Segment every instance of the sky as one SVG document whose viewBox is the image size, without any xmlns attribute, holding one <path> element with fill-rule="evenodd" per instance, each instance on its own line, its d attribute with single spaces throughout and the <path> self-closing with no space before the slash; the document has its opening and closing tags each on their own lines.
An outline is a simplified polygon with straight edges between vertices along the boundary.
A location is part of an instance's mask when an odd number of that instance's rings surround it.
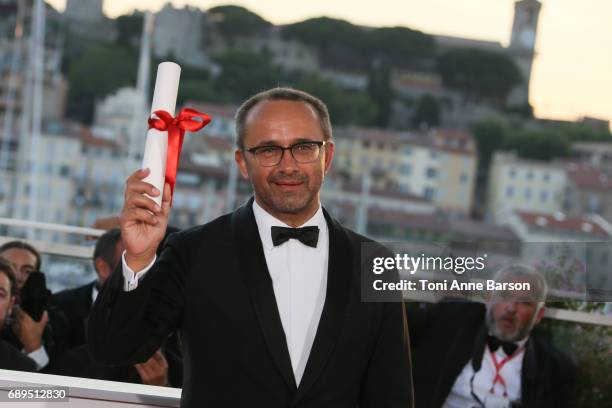
<svg viewBox="0 0 612 408">
<path fill-rule="evenodd" d="M 530 101 L 537 117 L 573 120 L 586 116 L 595 117 L 612 121 L 612 0 L 540 0 L 542 5 L 536 42 L 537 56 L 533 66 L 530 87 Z M 272 0 L 229 0 L 224 2 L 203 0 L 171 0 L 175 7 L 190 5 L 204 9 L 223 4 L 233 4 L 245 7 L 276 24 L 290 23 L 312 17 L 325 16 L 344 19 L 356 24 L 375 26 L 405 26 L 432 34 L 440 34 L 496 41 L 505 45 L 509 43 L 515 0 L 378 0 L 374 1 L 352 0 L 316 0 L 302 1 Z M 104 12 L 111 17 L 130 13 L 134 8 L 158 11 L 169 0 L 104 0 Z M 45 0 L 60 10 L 64 9 L 66 0 Z"/>
</svg>

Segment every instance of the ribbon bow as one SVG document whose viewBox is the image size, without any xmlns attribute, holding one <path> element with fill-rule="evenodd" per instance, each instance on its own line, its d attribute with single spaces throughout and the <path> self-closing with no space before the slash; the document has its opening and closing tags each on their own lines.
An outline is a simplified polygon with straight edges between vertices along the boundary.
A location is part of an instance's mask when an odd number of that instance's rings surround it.
<svg viewBox="0 0 612 408">
<path fill-rule="evenodd" d="M 171 193 L 173 194 L 180 155 L 184 137 L 185 131 L 194 132 L 199 131 L 211 121 L 211 117 L 192 108 L 183 108 L 175 118 L 165 110 L 158 110 L 153 113 L 158 117 L 152 117 L 148 119 L 149 129 L 154 129 L 168 132 L 168 146 L 165 178 L 165 182 L 169 183 L 171 188 Z M 200 117 L 201 121 L 193 120 Z"/>
</svg>

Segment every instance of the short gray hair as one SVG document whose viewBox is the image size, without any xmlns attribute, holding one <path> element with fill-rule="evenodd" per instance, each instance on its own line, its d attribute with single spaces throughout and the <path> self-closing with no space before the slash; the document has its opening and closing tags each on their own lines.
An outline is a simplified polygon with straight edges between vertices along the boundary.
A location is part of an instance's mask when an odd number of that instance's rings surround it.
<svg viewBox="0 0 612 408">
<path fill-rule="evenodd" d="M 530 283 L 530 298 L 539 303 L 544 303 L 546 300 L 548 292 L 548 286 L 546 280 L 540 273 L 530 266 L 518 263 L 516 264 L 512 264 L 502 268 L 495 275 L 494 280 L 496 283 L 501 282 L 526 282 Z"/>
<path fill-rule="evenodd" d="M 244 140 L 246 133 L 245 121 L 250 111 L 259 103 L 265 101 L 276 101 L 280 100 L 304 102 L 313 108 L 318 114 L 325 141 L 330 140 L 332 136 L 332 129 L 331 122 L 328 110 L 325 104 L 318 98 L 306 92 L 291 88 L 285 87 L 277 87 L 259 93 L 251 97 L 242 104 L 238 109 L 235 116 L 236 138 L 236 144 L 240 149 L 244 149 Z"/>
</svg>

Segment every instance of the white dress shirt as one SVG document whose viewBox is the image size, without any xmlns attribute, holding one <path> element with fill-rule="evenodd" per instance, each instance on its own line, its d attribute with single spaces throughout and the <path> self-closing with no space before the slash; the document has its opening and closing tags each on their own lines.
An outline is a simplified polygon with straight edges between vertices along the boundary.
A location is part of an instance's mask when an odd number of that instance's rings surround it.
<svg viewBox="0 0 612 408">
<path fill-rule="evenodd" d="M 22 352 L 24 353 L 36 363 L 36 370 L 39 371 L 43 369 L 50 361 L 44 345 L 41 346 L 41 347 L 27 354 L 24 349 Z"/>
<path fill-rule="evenodd" d="M 489 392 L 495 376 L 495 366 L 489 348 L 485 345 L 481 366 L 481 368 L 474 377 L 473 384 L 473 393 L 483 402 L 488 398 L 503 398 L 504 388 L 502 384 L 498 381 L 495 383 L 493 395 Z M 478 404 L 471 394 L 470 380 L 474 374 L 471 359 L 465 366 L 453 385 L 443 407 L 444 408 L 465 408 L 478 407 Z M 510 401 L 520 401 L 521 397 L 521 386 L 522 370 L 524 355 L 524 347 L 527 341 L 527 338 L 516 343 L 521 351 L 505 363 L 499 372 L 506 384 L 507 398 Z M 502 348 L 500 346 L 495 353 L 498 364 L 507 357 Z"/>
<path fill-rule="evenodd" d="M 272 243 L 271 226 L 290 227 L 268 213 L 254 201 L 253 210 L 263 248 L 267 266 L 273 285 L 274 293 L 286 339 L 296 383 L 299 385 L 314 341 L 325 300 L 327 285 L 329 242 L 329 230 L 320 205 L 314 216 L 299 227 L 312 226 L 319 226 L 319 236 L 316 248 L 306 246 L 294 238 L 276 247 Z M 139 281 L 152 266 L 155 260 L 141 271 L 135 273 L 127 265 L 124 252 L 122 257 L 123 273 L 125 279 L 124 290 L 129 291 L 136 288 Z"/>
</svg>

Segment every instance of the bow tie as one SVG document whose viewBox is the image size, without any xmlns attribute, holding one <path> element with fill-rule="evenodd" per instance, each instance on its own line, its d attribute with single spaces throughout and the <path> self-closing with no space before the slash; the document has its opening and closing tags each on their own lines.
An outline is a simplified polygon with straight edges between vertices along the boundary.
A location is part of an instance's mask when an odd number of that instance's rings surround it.
<svg viewBox="0 0 612 408">
<path fill-rule="evenodd" d="M 510 342 L 502 341 L 497 338 L 493 336 L 489 335 L 487 338 L 488 345 L 491 352 L 495 352 L 501 346 L 504 352 L 508 356 L 512 356 L 517 349 L 518 345 L 514 343 Z"/>
<path fill-rule="evenodd" d="M 290 239 L 297 239 L 305 245 L 316 248 L 318 240 L 319 230 L 318 226 L 310 226 L 299 228 L 292 228 L 273 226 L 271 229 L 272 240 L 275 247 L 282 244 Z"/>
</svg>

